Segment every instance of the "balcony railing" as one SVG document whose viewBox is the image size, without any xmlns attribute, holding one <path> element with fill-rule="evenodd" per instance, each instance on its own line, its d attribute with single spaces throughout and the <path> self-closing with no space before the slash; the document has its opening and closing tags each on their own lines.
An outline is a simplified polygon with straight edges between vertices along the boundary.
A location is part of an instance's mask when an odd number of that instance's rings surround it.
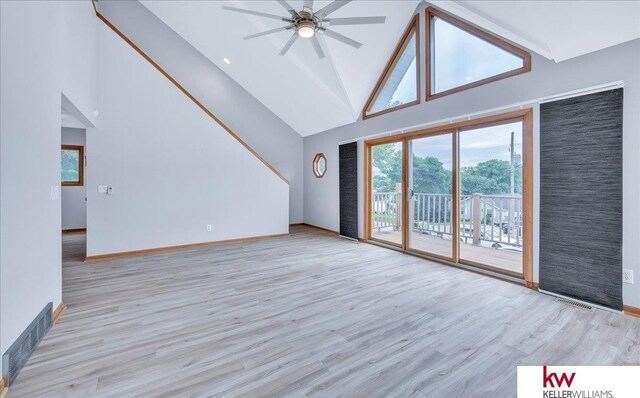
<svg viewBox="0 0 640 398">
<path fill-rule="evenodd" d="M 372 209 L 374 214 L 372 224 L 373 230 L 380 232 L 384 229 L 400 230 L 402 223 L 402 211 L 401 207 L 402 199 L 402 194 L 398 192 L 391 192 L 387 193 L 372 193 L 373 204 Z"/>
<path fill-rule="evenodd" d="M 515 247 L 522 247 L 522 197 L 514 195 L 489 195 L 476 194 L 472 195 L 461 195 L 459 208 L 460 212 L 460 237 L 464 242 L 479 245 L 483 242 L 488 242 L 498 248 L 504 245 Z M 413 209 L 412 227 L 414 232 L 427 235 L 452 238 L 452 195 L 448 194 L 414 193 L 412 201 Z M 373 218 L 372 227 L 374 232 L 381 232 L 385 230 L 401 230 L 402 220 L 402 195 L 398 192 L 373 193 Z"/>
</svg>

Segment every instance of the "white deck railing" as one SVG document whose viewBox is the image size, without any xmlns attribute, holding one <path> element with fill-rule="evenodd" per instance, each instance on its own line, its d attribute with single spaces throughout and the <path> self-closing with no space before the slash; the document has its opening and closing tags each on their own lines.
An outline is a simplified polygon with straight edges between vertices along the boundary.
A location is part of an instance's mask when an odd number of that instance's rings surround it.
<svg viewBox="0 0 640 398">
<path fill-rule="evenodd" d="M 479 245 L 481 241 L 518 247 L 522 247 L 522 197 L 507 195 L 461 195 L 460 202 L 460 237 L 464 242 Z M 448 194 L 414 193 L 412 201 L 413 211 L 412 227 L 414 232 L 442 237 L 452 235 L 452 195 Z M 373 215 L 372 225 L 373 231 L 380 232 L 385 229 L 400 230 L 402 224 L 401 193 L 395 192 L 373 193 L 373 201 L 372 205 Z"/>
<path fill-rule="evenodd" d="M 402 211 L 401 207 L 402 199 L 402 194 L 398 192 L 382 192 L 380 193 L 373 193 L 372 196 L 373 203 L 372 204 L 373 217 L 372 224 L 372 229 L 379 232 L 383 229 L 387 229 L 400 230 L 402 223 L 401 217 Z"/>
</svg>

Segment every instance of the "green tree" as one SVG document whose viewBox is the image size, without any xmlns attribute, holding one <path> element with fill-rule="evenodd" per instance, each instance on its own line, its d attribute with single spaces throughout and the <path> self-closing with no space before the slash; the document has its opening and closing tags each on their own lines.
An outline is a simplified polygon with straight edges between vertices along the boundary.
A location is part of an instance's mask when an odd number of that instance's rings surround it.
<svg viewBox="0 0 640 398">
<path fill-rule="evenodd" d="M 451 193 L 452 189 L 451 171 L 445 170 L 443 163 L 433 156 L 423 157 L 413 156 L 413 186 L 414 192 L 421 193 L 437 193 L 444 194 Z"/>
<path fill-rule="evenodd" d="M 372 157 L 374 166 L 377 170 L 378 174 L 373 177 L 373 185 L 376 191 L 381 192 L 394 192 L 396 188 L 396 183 L 402 182 L 402 152 L 396 149 L 394 144 L 386 144 L 373 147 Z M 445 169 L 442 163 L 436 157 L 424 157 L 414 156 L 413 161 L 413 173 L 414 177 L 413 184 L 415 192 L 442 193 L 451 193 L 451 172 Z"/>
<path fill-rule="evenodd" d="M 491 160 L 479 163 L 475 166 L 461 168 L 461 193 L 465 195 L 470 195 L 475 193 L 490 194 L 510 194 L 510 161 L 493 159 Z M 517 163 L 514 166 L 514 172 L 515 194 L 521 194 L 521 181 L 522 171 L 521 164 Z"/>
<path fill-rule="evenodd" d="M 470 195 L 475 193 L 490 194 L 510 194 L 510 161 L 493 159 L 479 163 L 475 166 L 463 167 L 461 171 L 461 194 Z M 435 157 L 429 156 L 425 157 L 413 156 L 413 188 L 416 193 L 452 193 L 452 172 L 445 169 L 443 163 Z M 395 192 L 396 184 L 402 182 L 402 154 L 400 150 L 396 150 L 395 144 L 386 144 L 373 147 L 372 158 L 377 173 L 373 178 L 373 186 L 376 192 Z M 514 172 L 515 194 L 521 194 L 522 178 L 522 166 L 517 162 L 514 166 Z"/>
<path fill-rule="evenodd" d="M 373 186 L 375 191 L 380 192 L 395 192 L 396 188 L 396 183 L 402 182 L 402 155 L 401 151 L 395 149 L 395 144 L 386 144 L 382 145 L 378 145 L 373 147 L 372 155 L 373 165 L 379 173 L 373 177 Z"/>
</svg>

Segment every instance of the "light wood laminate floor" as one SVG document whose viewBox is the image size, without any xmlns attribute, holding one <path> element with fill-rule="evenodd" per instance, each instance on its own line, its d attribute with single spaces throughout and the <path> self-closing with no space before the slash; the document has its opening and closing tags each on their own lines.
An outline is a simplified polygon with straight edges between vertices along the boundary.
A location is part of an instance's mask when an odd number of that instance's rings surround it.
<svg viewBox="0 0 640 398">
<path fill-rule="evenodd" d="M 341 239 L 308 227 L 294 227 L 290 237 L 89 263 L 79 261 L 83 256 L 84 234 L 64 235 L 63 297 L 68 309 L 43 340 L 9 390 L 8 397 L 163 396 L 265 396 L 506 397 L 515 396 L 517 365 L 579 365 L 640 364 L 640 319 L 599 310 L 581 310 L 555 301 L 550 297 L 519 286 L 375 246 Z"/>
</svg>

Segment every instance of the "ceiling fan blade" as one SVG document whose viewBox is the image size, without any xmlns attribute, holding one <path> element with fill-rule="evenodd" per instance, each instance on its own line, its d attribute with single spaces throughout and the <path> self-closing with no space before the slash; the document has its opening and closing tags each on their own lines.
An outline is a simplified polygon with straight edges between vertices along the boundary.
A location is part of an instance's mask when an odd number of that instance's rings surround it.
<svg viewBox="0 0 640 398">
<path fill-rule="evenodd" d="M 317 35 L 315 35 L 311 38 L 311 42 L 316 53 L 320 59 L 323 59 L 325 56 Z"/>
<path fill-rule="evenodd" d="M 330 26 L 346 25 L 369 24 L 380 24 L 385 23 L 387 17 L 383 16 L 376 17 L 356 17 L 334 18 L 329 19 L 322 22 L 328 22 Z"/>
<path fill-rule="evenodd" d="M 286 26 L 269 30 L 243 37 L 244 40 L 246 40 L 270 34 L 292 29 L 295 25 L 288 25 Z"/>
<path fill-rule="evenodd" d="M 324 18 L 333 12 L 344 6 L 350 2 L 352 0 L 336 0 L 334 1 L 323 8 L 316 13 L 315 12 L 316 16 L 322 19 Z"/>
<path fill-rule="evenodd" d="M 298 34 L 296 33 L 294 33 L 290 39 L 287 42 L 279 54 L 281 56 L 285 55 L 287 52 L 297 39 L 298 38 Z"/>
<path fill-rule="evenodd" d="M 223 6 L 223 9 L 227 10 L 254 15 L 268 18 L 280 20 L 287 22 L 293 22 L 291 19 L 272 14 L 265 13 L 256 11 L 227 6 Z"/>
<path fill-rule="evenodd" d="M 363 45 L 362 44 L 339 33 L 330 30 L 324 29 L 325 30 L 320 30 L 326 35 L 334 39 L 342 42 L 355 48 L 359 48 Z"/>
<path fill-rule="evenodd" d="M 278 3 L 284 8 L 292 15 L 290 16 L 297 16 L 299 15 L 292 6 L 291 6 L 284 0 L 278 0 Z"/>
<path fill-rule="evenodd" d="M 305 0 L 303 6 L 304 7 L 311 9 L 313 9 L 313 0 Z"/>
</svg>

